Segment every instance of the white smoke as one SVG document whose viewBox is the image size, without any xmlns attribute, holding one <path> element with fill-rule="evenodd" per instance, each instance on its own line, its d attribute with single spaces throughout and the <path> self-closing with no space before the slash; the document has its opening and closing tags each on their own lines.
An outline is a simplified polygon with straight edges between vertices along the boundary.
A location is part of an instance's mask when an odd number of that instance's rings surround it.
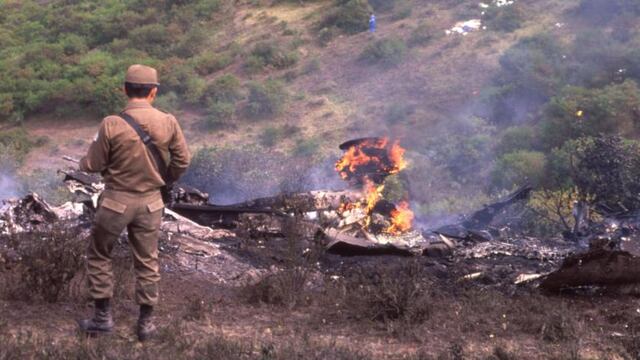
<svg viewBox="0 0 640 360">
<path fill-rule="evenodd" d="M 9 198 L 19 196 L 19 191 L 17 183 L 14 177 L 8 174 L 0 172 L 0 200 L 4 200 Z"/>
</svg>

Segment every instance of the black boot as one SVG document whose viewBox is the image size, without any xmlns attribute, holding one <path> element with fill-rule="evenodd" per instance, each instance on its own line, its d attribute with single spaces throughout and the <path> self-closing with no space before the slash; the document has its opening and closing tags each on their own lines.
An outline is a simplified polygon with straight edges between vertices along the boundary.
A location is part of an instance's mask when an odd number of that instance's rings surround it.
<svg viewBox="0 0 640 360">
<path fill-rule="evenodd" d="M 95 310 L 94 317 L 90 319 L 79 320 L 78 323 L 79 327 L 84 331 L 91 334 L 104 333 L 108 333 L 112 331 L 114 324 L 110 310 L 109 299 L 95 299 Z"/>
<path fill-rule="evenodd" d="M 153 307 L 150 305 L 140 305 L 140 314 L 137 325 L 137 334 L 139 341 L 143 342 L 149 339 L 156 332 L 156 328 L 152 321 L 152 317 Z"/>
</svg>

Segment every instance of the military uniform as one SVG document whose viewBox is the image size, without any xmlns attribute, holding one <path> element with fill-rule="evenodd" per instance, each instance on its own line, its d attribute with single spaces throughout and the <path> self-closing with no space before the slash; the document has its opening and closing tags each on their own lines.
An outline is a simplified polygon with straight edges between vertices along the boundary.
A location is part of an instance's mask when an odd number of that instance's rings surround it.
<svg viewBox="0 0 640 360">
<path fill-rule="evenodd" d="M 158 283 L 160 279 L 158 259 L 158 235 L 164 206 L 159 188 L 165 185 L 152 156 L 134 129 L 120 116 L 109 116 L 103 119 L 98 132 L 86 155 L 80 162 L 80 169 L 89 172 L 98 172 L 102 174 L 105 186 L 94 221 L 91 241 L 88 247 L 87 258 L 88 279 L 90 294 L 93 299 L 110 299 L 113 294 L 112 249 L 120 234 L 126 227 L 133 256 L 136 279 L 136 301 L 142 305 L 155 305 L 158 301 Z M 152 139 L 168 166 L 168 176 L 175 181 L 186 171 L 191 157 L 182 131 L 175 117 L 154 108 L 144 99 L 131 99 L 124 109 Z M 126 81 L 135 84 L 158 84 L 155 69 L 140 65 L 133 65 L 128 69 Z"/>
</svg>

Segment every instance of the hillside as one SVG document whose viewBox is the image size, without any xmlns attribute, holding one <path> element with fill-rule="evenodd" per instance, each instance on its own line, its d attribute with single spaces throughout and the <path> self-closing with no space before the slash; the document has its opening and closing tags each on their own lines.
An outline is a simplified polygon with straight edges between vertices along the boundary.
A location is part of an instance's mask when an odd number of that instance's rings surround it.
<svg viewBox="0 0 640 360">
<path fill-rule="evenodd" d="M 184 71 L 185 60 L 169 57 L 160 68 L 168 88 L 163 87 L 159 106 L 175 113 L 182 123 L 194 152 L 202 146 L 237 148 L 256 144 L 267 152 L 275 152 L 284 157 L 310 157 L 320 164 L 337 157 L 337 144 L 349 139 L 369 135 L 386 135 L 400 139 L 414 156 L 418 167 L 422 166 L 422 157 L 430 153 L 437 144 L 432 144 L 452 122 L 466 122 L 474 110 L 474 102 L 486 88 L 499 68 L 498 60 L 503 52 L 521 38 L 542 31 L 551 31 L 558 36 L 570 36 L 575 28 L 555 29 L 553 24 L 562 20 L 565 11 L 576 5 L 572 2 L 520 2 L 517 9 L 525 15 L 520 28 L 512 32 L 485 30 L 465 35 L 444 36 L 444 32 L 458 21 L 482 16 L 476 3 L 441 1 L 395 1 L 378 12 L 378 30 L 374 35 L 366 32 L 352 34 L 331 28 L 331 36 L 322 35 L 321 21 L 335 8 L 330 1 L 312 1 L 301 4 L 294 2 L 271 5 L 253 5 L 241 2 L 219 5 L 202 32 L 208 36 L 193 62 L 222 61 L 196 79 L 179 75 L 177 84 L 174 77 Z M 25 114 L 26 118 L 22 123 L 31 136 L 44 138 L 45 145 L 36 148 L 26 157 L 19 173 L 23 175 L 67 165 L 60 159 L 61 155 L 81 156 L 93 135 L 103 109 L 93 105 L 64 112 L 55 103 Z M 248 116 L 245 110 L 250 84 L 269 79 L 279 80 L 287 95 L 286 103 L 276 114 L 254 117 Z M 230 74 L 237 83 L 230 89 L 234 109 L 219 114 L 214 105 L 207 110 L 207 95 L 196 98 L 207 85 Z M 371 63 L 361 59 L 364 49 L 382 39 L 396 39 L 402 46 L 398 62 L 391 65 Z M 256 46 L 267 46 L 282 52 L 290 52 L 295 60 L 291 65 L 281 66 L 267 65 L 256 70 L 247 65 Z M 113 78 L 121 75 L 125 64 L 119 60 L 117 65 L 108 64 Z M 135 54 L 130 61 L 146 62 L 145 58 Z M 325 176 L 330 177 L 330 167 L 321 165 Z M 71 95 L 65 103 L 72 104 L 76 101 Z M 432 176 L 424 181 L 441 182 Z"/>
</svg>

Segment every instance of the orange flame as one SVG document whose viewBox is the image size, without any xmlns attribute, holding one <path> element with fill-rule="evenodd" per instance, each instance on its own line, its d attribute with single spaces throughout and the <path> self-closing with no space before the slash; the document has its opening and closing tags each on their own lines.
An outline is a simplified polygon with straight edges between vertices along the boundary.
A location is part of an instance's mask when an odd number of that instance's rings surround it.
<svg viewBox="0 0 640 360">
<path fill-rule="evenodd" d="M 412 224 L 414 217 L 414 213 L 410 210 L 409 205 L 406 201 L 401 201 L 391 213 L 391 219 L 392 225 L 384 231 L 391 234 L 400 234 L 408 231 L 412 228 Z"/>
<path fill-rule="evenodd" d="M 398 173 L 406 168 L 407 164 L 404 158 L 405 149 L 400 146 L 398 140 L 390 144 L 389 138 L 370 138 L 356 143 L 348 148 L 341 159 L 336 162 L 336 169 L 344 180 L 355 180 L 362 185 L 365 198 L 360 202 L 342 204 L 339 211 L 344 211 L 358 207 L 363 209 L 367 215 L 363 224 L 368 227 L 371 222 L 371 215 L 376 204 L 383 199 L 384 178 L 390 175 Z M 391 225 L 382 232 L 398 235 L 408 231 L 412 228 L 412 223 L 414 216 L 407 202 L 404 201 L 396 205 L 395 209 L 391 211 L 390 216 Z"/>
<path fill-rule="evenodd" d="M 358 173 L 359 169 L 363 168 L 367 171 L 375 172 L 388 175 L 397 173 L 406 168 L 406 162 L 404 158 L 405 149 L 402 148 L 397 141 L 389 146 L 389 138 L 376 138 L 374 139 L 367 139 L 359 143 L 348 148 L 344 155 L 336 164 L 336 169 L 340 174 L 343 179 L 350 179 L 353 175 Z"/>
</svg>

